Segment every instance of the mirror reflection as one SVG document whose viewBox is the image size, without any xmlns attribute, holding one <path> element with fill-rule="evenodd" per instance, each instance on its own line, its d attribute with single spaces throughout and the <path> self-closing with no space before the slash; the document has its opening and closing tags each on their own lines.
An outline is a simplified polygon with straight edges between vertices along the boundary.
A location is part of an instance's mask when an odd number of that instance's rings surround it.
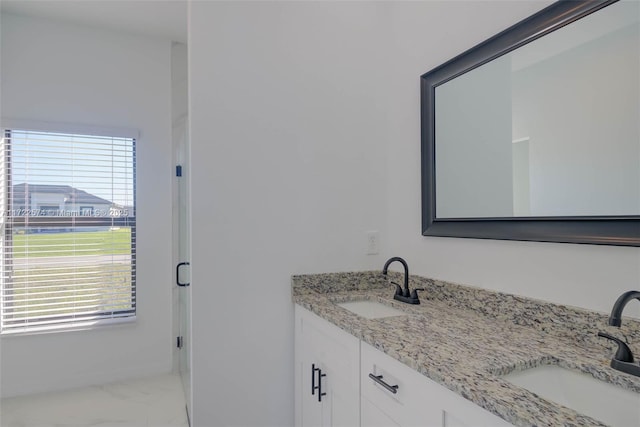
<svg viewBox="0 0 640 427">
<path fill-rule="evenodd" d="M 436 218 L 467 218 L 640 215 L 640 1 L 621 1 L 440 85 L 435 90 Z"/>
</svg>

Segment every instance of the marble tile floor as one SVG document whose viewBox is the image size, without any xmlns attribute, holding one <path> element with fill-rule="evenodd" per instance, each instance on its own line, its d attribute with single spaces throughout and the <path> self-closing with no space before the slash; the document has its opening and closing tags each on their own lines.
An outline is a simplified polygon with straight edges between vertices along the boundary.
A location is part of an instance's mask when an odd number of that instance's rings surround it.
<svg viewBox="0 0 640 427">
<path fill-rule="evenodd" d="M 0 406 L 0 427 L 167 427 L 188 427 L 184 396 L 180 377 L 176 374 L 165 375 L 57 392 L 3 399 Z"/>
</svg>

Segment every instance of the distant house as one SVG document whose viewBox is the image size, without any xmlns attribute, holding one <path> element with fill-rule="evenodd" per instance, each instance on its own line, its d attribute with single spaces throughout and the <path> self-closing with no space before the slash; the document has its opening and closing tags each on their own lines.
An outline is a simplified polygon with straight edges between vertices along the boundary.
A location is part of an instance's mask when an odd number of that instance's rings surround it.
<svg viewBox="0 0 640 427">
<path fill-rule="evenodd" d="M 80 217 L 107 218 L 121 217 L 130 215 L 127 211 L 117 204 L 79 189 L 66 185 L 31 184 L 23 183 L 14 185 L 11 197 L 11 215 L 15 217 L 55 217 L 76 218 Z M 14 228 L 14 232 L 19 233 L 63 232 L 68 231 L 98 231 L 109 227 L 105 225 L 85 226 L 78 228 L 65 221 L 65 222 L 40 226 L 33 224 L 27 227 L 18 226 Z"/>
<path fill-rule="evenodd" d="M 110 201 L 73 187 L 65 185 L 30 184 L 22 183 L 13 186 L 12 203 L 11 208 L 15 216 L 61 216 L 72 217 L 76 216 L 103 217 L 113 216 L 113 211 L 121 208 Z"/>
</svg>

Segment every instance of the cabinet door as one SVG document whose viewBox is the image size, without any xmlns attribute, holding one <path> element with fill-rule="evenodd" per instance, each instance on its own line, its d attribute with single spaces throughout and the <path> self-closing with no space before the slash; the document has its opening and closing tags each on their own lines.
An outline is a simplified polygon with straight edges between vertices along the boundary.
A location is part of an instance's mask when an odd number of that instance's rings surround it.
<svg viewBox="0 0 640 427">
<path fill-rule="evenodd" d="M 321 382 L 323 393 L 326 389 L 326 395 L 322 397 L 322 425 L 336 427 L 352 427 L 360 425 L 359 394 L 359 390 L 358 383 L 354 384 L 347 378 L 346 380 L 340 376 L 338 372 L 330 367 L 326 367 L 326 377 L 321 377 Z"/>
<path fill-rule="evenodd" d="M 319 364 L 312 362 L 313 356 L 309 348 L 304 346 L 296 350 L 300 352 L 296 366 L 297 370 L 295 374 L 297 385 L 299 382 L 299 387 L 296 387 L 296 425 L 302 427 L 317 427 L 322 425 L 322 404 L 318 399 L 318 392 L 316 385 L 319 373 L 316 369 L 323 369 Z"/>
<path fill-rule="evenodd" d="M 511 424 L 499 417 L 443 387 L 442 393 L 444 398 L 443 419 L 443 427 L 513 427 Z"/>
<path fill-rule="evenodd" d="M 360 355 L 358 339 L 296 304 L 295 309 L 295 354 L 296 362 L 295 417 L 296 425 L 303 427 L 312 426 L 360 426 L 359 391 L 359 369 Z M 319 393 L 325 394 L 319 397 Z"/>
</svg>

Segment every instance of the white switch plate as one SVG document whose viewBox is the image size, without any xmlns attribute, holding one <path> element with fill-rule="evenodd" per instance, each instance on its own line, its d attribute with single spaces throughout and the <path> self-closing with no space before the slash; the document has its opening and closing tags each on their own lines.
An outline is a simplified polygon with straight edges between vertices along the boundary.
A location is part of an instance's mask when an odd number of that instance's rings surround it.
<svg viewBox="0 0 640 427">
<path fill-rule="evenodd" d="M 377 255 L 379 252 L 379 232 L 376 230 L 366 231 L 367 241 L 367 248 L 366 255 Z"/>
</svg>

